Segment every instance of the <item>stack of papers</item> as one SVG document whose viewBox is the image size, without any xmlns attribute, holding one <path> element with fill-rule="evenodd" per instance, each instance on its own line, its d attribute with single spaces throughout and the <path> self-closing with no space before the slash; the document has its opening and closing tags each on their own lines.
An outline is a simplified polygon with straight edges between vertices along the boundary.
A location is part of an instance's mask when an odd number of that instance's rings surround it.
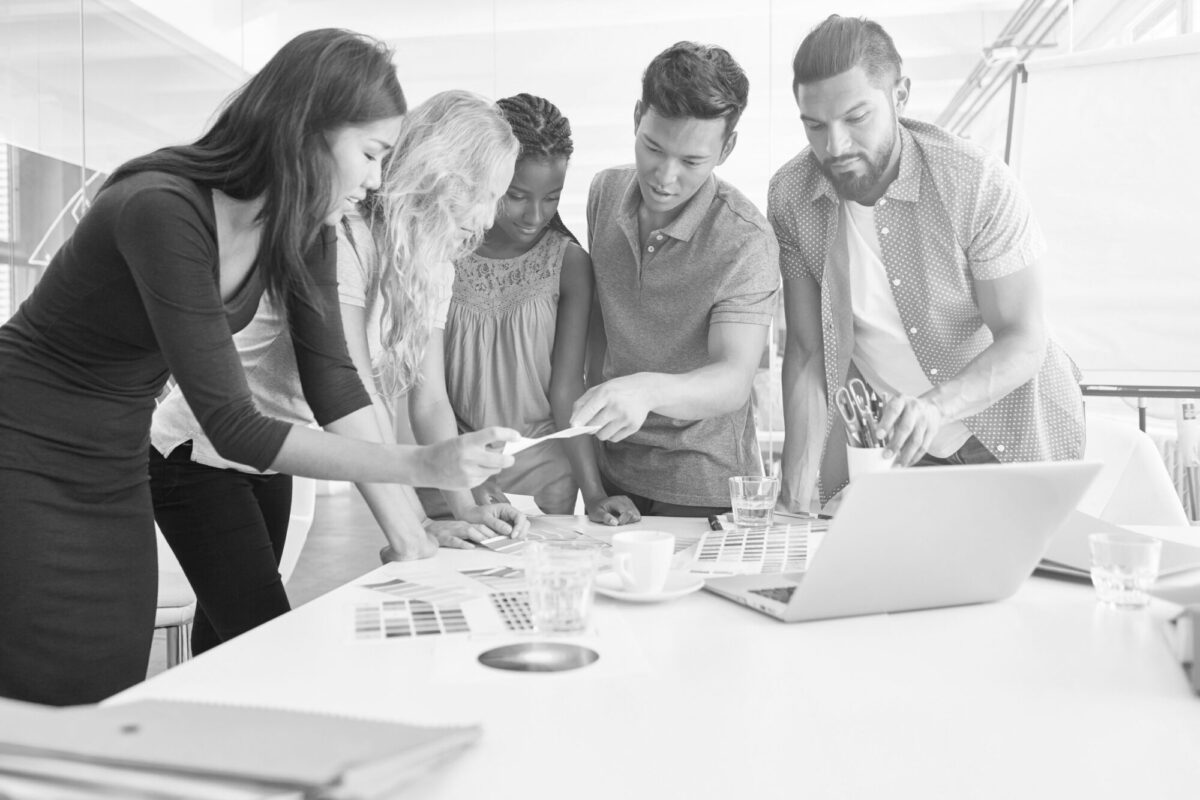
<svg viewBox="0 0 1200 800">
<path fill-rule="evenodd" d="M 1044 572 L 1082 580 L 1090 580 L 1090 552 L 1088 538 L 1089 533 L 1138 533 L 1164 540 L 1159 573 L 1160 579 L 1195 577 L 1200 569 L 1200 529 L 1151 526 L 1115 525 L 1079 511 L 1073 511 L 1061 528 L 1056 533 L 1037 567 Z"/>
<path fill-rule="evenodd" d="M 328 798 L 332 800 L 366 800 L 387 796 L 477 740 L 479 727 L 434 728 L 294 711 L 167 701 L 141 701 L 122 705 L 54 708 L 0 699 L 0 796 L 73 800 L 105 797 L 204 800 L 248 800 L 260 798 Z"/>
</svg>

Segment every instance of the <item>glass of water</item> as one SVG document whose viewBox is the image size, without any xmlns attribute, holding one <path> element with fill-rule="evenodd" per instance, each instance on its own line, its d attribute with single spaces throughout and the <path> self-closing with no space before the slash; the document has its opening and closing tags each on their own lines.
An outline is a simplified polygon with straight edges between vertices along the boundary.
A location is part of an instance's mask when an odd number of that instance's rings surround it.
<svg viewBox="0 0 1200 800">
<path fill-rule="evenodd" d="M 573 634 L 586 632 L 593 600 L 595 578 L 599 563 L 600 551 L 598 542 L 547 540 L 529 542 L 526 547 L 526 564 L 531 610 L 535 627 L 543 634 Z"/>
<path fill-rule="evenodd" d="M 1094 533 L 1089 535 L 1089 546 L 1091 554 L 1091 577 L 1100 601 L 1111 606 L 1126 608 L 1135 608 L 1147 605 L 1149 598 L 1147 590 L 1157 578 L 1160 563 L 1162 544 L 1161 540 L 1132 533 Z"/>
<path fill-rule="evenodd" d="M 779 489 L 779 481 L 777 477 L 757 476 L 737 476 L 729 478 L 731 504 L 734 521 L 738 528 L 761 529 L 770 527 L 773 520 L 773 512 Z"/>
</svg>

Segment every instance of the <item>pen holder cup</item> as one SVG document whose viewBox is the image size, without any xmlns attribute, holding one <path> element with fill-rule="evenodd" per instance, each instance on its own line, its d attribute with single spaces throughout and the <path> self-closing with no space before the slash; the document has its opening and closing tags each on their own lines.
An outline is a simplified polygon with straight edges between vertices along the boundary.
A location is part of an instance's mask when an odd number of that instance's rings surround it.
<svg viewBox="0 0 1200 800">
<path fill-rule="evenodd" d="M 853 482 L 856 477 L 860 475 L 888 470 L 893 467 L 895 455 L 884 458 L 884 448 L 880 447 L 872 448 L 847 445 L 847 463 L 849 480 Z"/>
</svg>

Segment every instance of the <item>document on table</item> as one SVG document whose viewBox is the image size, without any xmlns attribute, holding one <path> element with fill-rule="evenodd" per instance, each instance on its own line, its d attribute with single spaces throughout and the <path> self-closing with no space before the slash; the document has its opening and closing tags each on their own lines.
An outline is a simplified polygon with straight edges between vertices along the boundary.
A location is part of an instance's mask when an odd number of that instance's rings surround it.
<svg viewBox="0 0 1200 800">
<path fill-rule="evenodd" d="M 592 434 L 599 430 L 601 426 L 575 426 L 540 437 L 531 439 L 523 437 L 506 443 L 503 452 L 507 454 L 515 454 L 534 446 L 550 440 Z"/>
</svg>

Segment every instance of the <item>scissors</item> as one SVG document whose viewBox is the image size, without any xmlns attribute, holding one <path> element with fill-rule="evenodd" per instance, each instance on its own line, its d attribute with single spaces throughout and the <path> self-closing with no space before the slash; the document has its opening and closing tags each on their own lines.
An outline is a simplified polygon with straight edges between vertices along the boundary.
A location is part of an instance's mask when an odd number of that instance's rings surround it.
<svg viewBox="0 0 1200 800">
<path fill-rule="evenodd" d="M 847 430 L 847 434 L 853 445 L 857 447 L 866 447 L 862 434 L 863 429 L 857 406 L 849 391 L 844 387 L 839 387 L 835 393 L 835 404 Z"/>
<path fill-rule="evenodd" d="M 847 383 L 847 392 L 857 412 L 865 445 L 869 447 L 877 447 L 881 445 L 875 434 L 875 427 L 877 423 L 877 418 L 875 410 L 877 399 L 860 378 L 851 378 Z"/>
</svg>

